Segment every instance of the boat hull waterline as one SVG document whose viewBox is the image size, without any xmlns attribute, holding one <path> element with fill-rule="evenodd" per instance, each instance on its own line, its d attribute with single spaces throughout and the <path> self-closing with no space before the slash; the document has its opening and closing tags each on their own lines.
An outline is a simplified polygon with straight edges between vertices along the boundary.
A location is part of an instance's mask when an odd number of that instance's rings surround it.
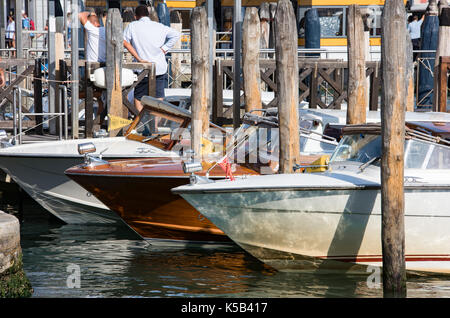
<svg viewBox="0 0 450 318">
<path fill-rule="evenodd" d="M 96 223 L 113 223 L 120 221 L 119 217 L 94 196 L 63 174 L 66 169 L 83 162 L 83 157 L 75 153 L 80 140 L 43 143 L 39 145 L 24 145 L 3 149 L 0 153 L 0 167 L 7 174 L 29 195 L 44 208 L 56 217 L 66 223 L 71 224 Z M 107 138 L 87 139 L 95 144 L 100 151 L 109 146 L 114 146 L 109 153 L 104 154 L 105 159 L 116 159 L 122 156 L 133 157 L 158 156 L 167 155 L 167 153 L 156 148 L 119 137 Z M 121 147 L 122 151 L 114 151 Z M 42 148 L 42 154 L 37 152 Z M 55 153 L 51 153 L 52 148 Z"/>
<path fill-rule="evenodd" d="M 220 230 L 206 218 L 197 211 L 182 198 L 171 193 L 170 189 L 185 184 L 189 182 L 189 176 L 176 177 L 120 176 L 105 176 L 71 173 L 70 178 L 74 180 L 120 216 L 130 227 L 145 239 L 151 240 L 154 244 L 165 245 L 185 244 L 189 245 L 200 244 L 214 244 L 223 243 L 232 244 L 231 240 Z M 144 197 L 146 202 L 142 205 Z"/>
<path fill-rule="evenodd" d="M 183 198 L 209 219 L 235 242 L 257 258 L 279 270 L 286 271 L 297 271 L 328 272 L 345 270 L 352 273 L 367 273 L 367 265 L 382 267 L 381 236 L 381 197 L 379 186 L 363 187 L 321 188 L 264 189 L 235 191 L 231 192 L 216 189 L 211 191 L 179 191 Z M 450 185 L 433 187 L 419 186 L 405 186 L 405 249 L 406 269 L 412 271 L 450 273 L 450 216 L 448 205 Z"/>
</svg>

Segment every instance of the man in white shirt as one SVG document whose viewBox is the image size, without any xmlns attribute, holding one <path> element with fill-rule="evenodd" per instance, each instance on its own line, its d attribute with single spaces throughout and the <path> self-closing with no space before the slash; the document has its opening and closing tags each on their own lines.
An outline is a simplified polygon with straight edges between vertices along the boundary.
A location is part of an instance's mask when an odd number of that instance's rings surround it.
<svg viewBox="0 0 450 318">
<path fill-rule="evenodd" d="M 87 42 L 85 50 L 85 57 L 88 62 L 98 62 L 102 63 L 106 62 L 106 39 L 105 28 L 100 26 L 99 20 L 95 12 L 90 12 L 87 11 L 79 13 L 79 18 L 80 22 L 84 27 L 87 33 Z M 97 100 L 98 105 L 97 116 L 99 123 L 103 124 L 104 117 L 106 114 L 104 112 L 104 105 L 103 101 L 104 95 L 101 89 L 94 88 L 94 96 Z M 79 95 L 82 99 L 85 95 L 82 89 Z"/>
<path fill-rule="evenodd" d="M 105 28 L 100 26 L 99 20 L 97 16 L 94 12 L 79 12 L 79 18 L 81 23 L 84 27 L 87 33 L 86 60 L 92 62 L 106 62 L 106 43 Z"/>
<path fill-rule="evenodd" d="M 167 63 L 165 57 L 166 52 L 179 40 L 181 35 L 178 31 L 162 24 L 150 20 L 148 11 L 146 6 L 141 5 L 136 8 L 135 13 L 136 21 L 131 22 L 124 31 L 124 46 L 133 56 L 137 62 L 151 62 L 155 63 L 156 71 L 156 98 L 162 99 L 165 97 L 164 92 L 165 81 L 167 83 Z M 141 111 L 143 107 L 140 101 L 142 97 L 149 94 L 148 87 L 148 76 L 136 86 L 134 93 L 134 99 L 136 110 Z"/>
</svg>

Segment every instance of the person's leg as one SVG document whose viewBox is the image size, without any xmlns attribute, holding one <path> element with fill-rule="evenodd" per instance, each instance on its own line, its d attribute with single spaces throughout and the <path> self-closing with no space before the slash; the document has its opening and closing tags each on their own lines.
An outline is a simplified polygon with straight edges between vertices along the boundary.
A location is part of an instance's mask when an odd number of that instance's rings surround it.
<svg viewBox="0 0 450 318">
<path fill-rule="evenodd" d="M 164 74 L 156 76 L 156 92 L 155 97 L 161 100 L 163 100 L 165 97 L 165 88 L 167 81 L 167 73 Z"/>
<path fill-rule="evenodd" d="M 138 112 L 140 112 L 143 108 L 141 101 L 142 96 L 147 96 L 149 93 L 148 87 L 149 85 L 148 77 L 146 77 L 135 87 L 134 92 L 134 104 Z"/>
<path fill-rule="evenodd" d="M 143 108 L 142 104 L 139 99 L 134 98 L 134 104 L 139 114 L 141 112 Z"/>
</svg>

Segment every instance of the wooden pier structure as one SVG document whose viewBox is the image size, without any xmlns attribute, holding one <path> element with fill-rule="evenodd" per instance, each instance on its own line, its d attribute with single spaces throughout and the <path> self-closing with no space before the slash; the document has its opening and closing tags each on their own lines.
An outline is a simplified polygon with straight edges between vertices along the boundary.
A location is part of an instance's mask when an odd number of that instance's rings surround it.
<svg viewBox="0 0 450 318">
<path fill-rule="evenodd" d="M 94 85 L 89 76 L 98 68 L 105 67 L 109 70 L 107 78 L 114 78 L 115 73 L 111 74 L 117 68 L 141 69 L 138 79 L 132 86 L 122 89 L 122 97 L 113 108 L 123 108 L 115 114 L 126 117 L 127 112 L 132 116 L 137 114 L 133 104 L 129 102 L 127 96 L 143 77 L 150 75 L 150 92 L 155 91 L 153 66 L 127 62 L 118 51 L 104 64 L 87 62 L 83 60 L 74 59 L 78 52 L 75 44 L 71 49 L 71 59 L 63 58 L 61 45 L 51 46 L 46 60 L 41 57 L 34 59 L 19 57 L 0 60 L 0 66 L 7 71 L 8 86 L 0 89 L 1 104 L 0 110 L 3 114 L 7 113 L 8 105 L 14 104 L 14 88 L 21 86 L 28 97 L 21 98 L 29 101 L 22 104 L 22 113 L 28 113 L 29 106 L 35 104 L 34 113 L 42 113 L 42 95 L 48 94 L 48 112 L 65 116 L 63 109 L 58 103 L 61 86 L 65 86 L 70 97 L 70 103 L 77 112 L 80 104 L 75 102 L 81 96 L 85 106 L 85 121 L 81 121 L 73 114 L 67 120 L 71 138 L 90 137 L 101 127 L 93 121 Z M 279 95 L 276 60 L 259 50 L 267 48 L 267 29 L 271 27 L 267 23 L 267 5 L 261 5 L 260 12 L 255 8 L 249 8 L 243 21 L 242 57 L 236 65 L 236 58 L 210 57 L 211 49 L 207 51 L 209 76 L 213 80 L 208 95 L 210 113 L 212 121 L 219 125 L 234 124 L 249 109 L 277 107 Z M 366 110 L 379 110 L 383 101 L 382 94 L 383 75 L 380 62 L 365 60 L 362 25 L 364 21 L 363 13 L 354 6 L 349 6 L 347 19 L 354 22 L 348 24 L 348 61 L 324 59 L 313 57 L 299 57 L 296 64 L 298 69 L 298 100 L 308 102 L 309 108 L 338 109 L 347 106 L 349 123 L 362 121 L 352 117 Z M 446 45 L 447 37 L 441 36 L 440 48 L 437 53 L 434 111 L 447 111 L 449 58 Z M 29 120 L 23 121 L 22 128 L 29 129 L 29 133 L 43 135 L 43 115 L 28 115 Z M 448 8 L 440 8 L 442 24 L 440 28 L 443 35 L 448 34 Z M 224 102 L 224 90 L 227 86 L 234 90 L 233 101 L 233 107 Z M 111 37 L 106 41 L 111 44 L 113 39 L 121 38 L 121 28 L 113 28 L 109 33 Z M 0 128 L 12 131 L 13 125 L 11 120 L 0 120 Z M 261 101 L 261 93 L 264 91 L 272 93 L 274 97 L 271 101 Z M 408 110 L 413 109 L 412 99 L 408 98 Z M 73 71 L 71 67 L 75 60 L 79 68 Z M 174 21 L 179 24 L 180 17 L 174 14 Z M 59 124 L 59 120 L 49 120 L 55 123 L 55 129 Z M 54 129 L 50 129 L 50 134 L 59 135 Z M 111 88 L 105 88 L 109 96 L 112 92 Z M 112 100 L 108 96 L 107 101 L 108 108 Z M 57 69 L 57 76 L 53 74 L 53 68 Z M 362 110 L 354 111 L 353 107 L 358 107 Z M 172 53 L 173 57 L 182 53 Z M 79 74 L 84 74 L 84 78 L 79 78 Z M 79 132 L 78 125 L 84 128 Z M 37 68 L 39 62 L 41 70 Z M 179 75 L 176 69 L 175 76 Z"/>
<path fill-rule="evenodd" d="M 207 9 L 198 5 L 191 13 L 191 76 L 192 147 L 196 157 L 202 154 L 202 140 L 207 134 L 209 117 L 218 126 L 229 125 L 238 127 L 244 112 L 278 107 L 280 135 L 279 173 L 293 173 L 295 165 L 300 162 L 298 108 L 300 102 L 306 101 L 311 109 L 342 109 L 345 103 L 347 111 L 347 124 L 363 124 L 368 110 L 381 111 L 383 157 L 381 164 L 383 274 L 384 293 L 386 297 L 406 297 L 406 285 L 404 239 L 404 208 L 403 177 L 405 111 L 414 109 L 412 48 L 405 26 L 406 18 L 403 0 L 386 0 L 382 27 L 382 62 L 366 60 L 364 21 L 363 13 L 357 5 L 350 5 L 348 12 L 348 61 L 298 56 L 297 26 L 292 1 L 279 0 L 274 20 L 275 58 L 270 59 L 260 51 L 267 42 L 267 17 L 262 20 L 255 8 L 247 8 L 244 20 L 236 10 L 236 25 L 243 23 L 243 33 L 235 29 L 235 55 L 232 60 L 215 57 L 211 41 L 212 20 L 208 18 Z M 149 76 L 149 94 L 154 96 L 156 76 L 154 63 L 131 63 L 124 60 L 122 42 L 123 30 L 119 9 L 109 9 L 106 23 L 107 31 L 107 63 L 96 63 L 74 58 L 78 52 L 77 44 L 73 45 L 70 59 L 65 58 L 61 43 L 61 28 L 49 28 L 49 48 L 46 61 L 41 57 L 30 59 L 22 58 L 20 30 L 17 37 L 18 46 L 16 58 L 1 59 L 0 65 L 7 73 L 9 84 L 0 90 L 0 112 L 5 113 L 11 104 L 15 122 L 19 117 L 17 126 L 12 120 L 0 120 L 0 129 L 12 130 L 14 139 L 21 141 L 23 131 L 29 131 L 36 135 L 45 136 L 43 116 L 56 118 L 48 132 L 60 138 L 75 138 L 90 138 L 101 128 L 99 118 L 94 118 L 94 96 L 96 91 L 105 90 L 107 114 L 126 118 L 136 116 L 138 112 L 127 96 L 145 76 Z M 444 6 L 440 11 L 439 48 L 436 55 L 434 111 L 448 112 L 450 58 L 450 8 Z M 129 87 L 121 87 L 121 69 L 141 70 L 135 82 Z M 106 87 L 96 89 L 90 75 L 104 66 Z M 233 105 L 225 105 L 223 93 L 225 85 L 233 88 Z M 79 95 L 84 101 L 84 121 L 78 119 Z M 274 94 L 272 101 L 262 102 L 261 95 L 263 89 Z M 44 112 L 43 101 L 44 93 L 48 95 L 48 110 Z M 108 129 L 110 137 L 120 134 L 119 129 Z M 69 114 L 67 103 L 70 99 L 73 112 Z M 54 18 L 54 7 L 50 6 L 50 15 Z M 21 114 L 31 119 L 22 122 Z M 30 104 L 34 104 L 34 115 L 30 110 Z M 32 97 L 32 103 L 21 102 Z"/>
</svg>

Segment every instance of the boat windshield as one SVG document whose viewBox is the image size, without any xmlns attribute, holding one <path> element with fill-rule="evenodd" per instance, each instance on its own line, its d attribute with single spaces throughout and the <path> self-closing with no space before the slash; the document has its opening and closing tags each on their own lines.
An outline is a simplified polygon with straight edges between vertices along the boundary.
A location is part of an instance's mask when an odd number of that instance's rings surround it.
<svg viewBox="0 0 450 318">
<path fill-rule="evenodd" d="M 336 148 L 335 151 L 331 157 L 330 162 L 353 161 L 361 163 L 366 163 L 374 158 L 381 157 L 381 135 L 365 134 L 355 134 L 353 135 L 347 135 L 343 137 L 339 144 Z"/>
<path fill-rule="evenodd" d="M 406 140 L 405 149 L 405 168 L 414 169 L 450 169 L 450 147 L 443 145 L 414 139 Z"/>
<path fill-rule="evenodd" d="M 405 169 L 450 169 L 450 147 L 443 145 L 422 140 L 412 138 L 405 141 L 405 154 L 404 165 Z M 364 164 L 376 158 L 381 158 L 381 135 L 355 134 L 344 136 L 331 157 L 330 162 L 354 161 Z M 379 166 L 379 160 L 373 163 Z"/>
</svg>

